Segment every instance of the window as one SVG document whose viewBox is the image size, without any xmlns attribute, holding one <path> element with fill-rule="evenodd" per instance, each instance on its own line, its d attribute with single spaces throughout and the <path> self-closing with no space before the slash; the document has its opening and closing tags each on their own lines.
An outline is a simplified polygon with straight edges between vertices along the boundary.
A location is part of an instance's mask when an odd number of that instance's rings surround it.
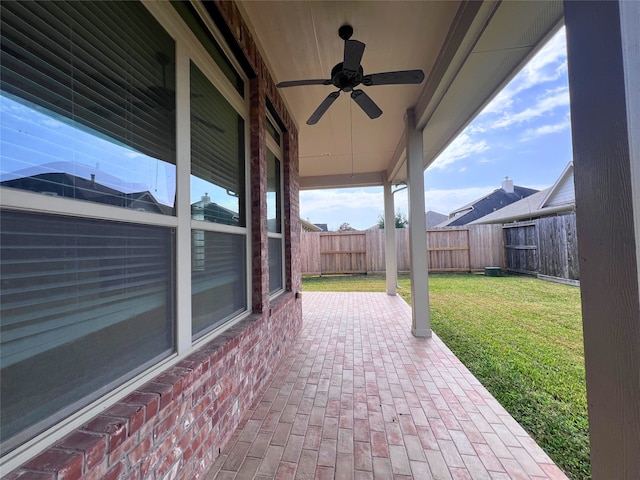
<svg viewBox="0 0 640 480">
<path fill-rule="evenodd" d="M 195 10 L 192 4 L 188 1 L 177 1 L 173 0 L 170 2 L 200 42 L 206 49 L 209 54 L 240 95 L 244 97 L 244 82 L 242 78 L 236 71 L 229 60 L 225 55 L 219 45 L 213 40 L 210 32 L 209 32 L 202 19 Z"/>
<path fill-rule="evenodd" d="M 50 195 L 163 214 L 173 215 L 176 186 L 175 147 L 175 44 L 142 5 L 116 2 L 89 3 L 81 2 L 2 2 L 1 124 L 2 162 L 0 169 L 0 185 Z M 24 18 L 32 19 L 30 26 L 23 23 Z"/>
<path fill-rule="evenodd" d="M 192 230 L 192 237 L 194 245 L 192 256 L 193 260 L 192 279 L 192 311 L 193 325 L 192 330 L 194 337 L 198 337 L 207 331 L 215 327 L 246 309 L 246 265 L 245 261 L 246 255 L 245 237 L 243 235 L 199 230 Z"/>
<path fill-rule="evenodd" d="M 42 194 L 41 206 L 48 209 L 49 197 L 60 197 L 164 215 L 173 215 L 176 186 L 175 143 L 175 43 L 141 4 L 113 2 L 2 2 L 1 129 L 2 169 L 0 173 L 1 186 Z M 1 430 L 3 454 L 104 393 L 105 386 L 122 383 L 174 351 L 173 300 L 173 236 L 170 228 L 84 218 L 11 211 L 1 214 L 2 309 L 1 314 L 2 405 Z"/>
<path fill-rule="evenodd" d="M 217 326 L 226 319 L 246 309 L 246 231 L 230 231 L 214 224 L 242 227 L 246 226 L 244 183 L 244 120 L 192 61 L 190 71 L 191 97 L 191 212 L 192 219 L 202 221 L 201 228 L 192 230 L 192 333 L 196 338 Z"/>
<path fill-rule="evenodd" d="M 192 62 L 191 69 L 191 184 L 192 219 L 244 227 L 246 223 L 244 209 L 245 204 L 244 185 L 244 122 L 242 118 L 218 91 L 201 71 Z"/>
<path fill-rule="evenodd" d="M 245 82 L 206 33 L 204 24 L 187 4 L 176 9 L 166 2 L 56 2 L 0 2 L 2 60 L 0 69 L 0 273 L 1 456 L 18 458 L 34 436 L 51 443 L 65 433 L 62 420 L 70 416 L 99 411 L 115 388 L 125 391 L 161 362 L 175 361 L 194 344 L 187 340 L 201 337 L 247 313 L 249 245 L 246 226 L 245 123 L 249 111 L 244 95 Z M 191 271 L 192 282 L 178 290 L 175 282 Z M 191 115 L 178 104 L 177 98 L 188 99 Z M 177 140 L 176 131 L 185 132 L 191 143 Z M 184 312 L 191 303 L 192 318 Z"/>
<path fill-rule="evenodd" d="M 1 374 L 1 408 L 3 450 L 25 440 L 78 407 L 96 398 L 102 393 L 105 385 L 124 381 L 173 351 L 174 339 L 172 301 L 172 267 L 173 235 L 169 229 L 158 227 L 10 211 L 0 213 L 0 267 L 2 271 Z"/>
<path fill-rule="evenodd" d="M 274 151 L 281 157 L 280 140 L 280 133 L 276 129 L 273 122 L 267 117 L 268 132 L 267 141 L 267 212 L 268 234 L 269 276 L 269 290 L 271 294 L 276 293 L 284 288 L 283 236 L 282 215 L 282 168 L 280 160 Z"/>
</svg>

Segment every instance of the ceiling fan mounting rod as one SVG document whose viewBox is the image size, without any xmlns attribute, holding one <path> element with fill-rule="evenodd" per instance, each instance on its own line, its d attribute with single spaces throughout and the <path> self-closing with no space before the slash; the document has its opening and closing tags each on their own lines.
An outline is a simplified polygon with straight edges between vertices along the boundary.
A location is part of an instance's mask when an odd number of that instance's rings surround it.
<svg viewBox="0 0 640 480">
<path fill-rule="evenodd" d="M 343 24 L 339 29 L 338 33 L 340 38 L 346 41 L 350 39 L 353 34 L 353 28 L 352 26 L 348 24 Z"/>
</svg>

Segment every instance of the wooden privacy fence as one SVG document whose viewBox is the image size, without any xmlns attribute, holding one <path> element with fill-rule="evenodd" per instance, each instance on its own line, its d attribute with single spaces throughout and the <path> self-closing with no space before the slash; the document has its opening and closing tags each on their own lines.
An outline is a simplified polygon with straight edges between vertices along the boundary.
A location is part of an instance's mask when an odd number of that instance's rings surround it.
<svg viewBox="0 0 640 480">
<path fill-rule="evenodd" d="M 328 274 L 345 273 L 367 273 L 366 242 L 366 233 L 362 232 L 350 232 L 348 233 L 322 233 L 319 238 L 320 256 L 320 272 Z"/>
<path fill-rule="evenodd" d="M 575 283 L 579 280 L 577 238 L 575 214 L 541 218 L 532 221 L 503 225 L 504 232 L 506 255 L 506 266 L 508 271 L 528 274 L 555 279 L 565 279 L 570 283 Z"/>
<path fill-rule="evenodd" d="M 385 237 L 383 229 L 373 229 L 362 232 L 326 233 L 322 232 L 301 232 L 301 261 L 303 274 L 376 273 L 383 273 L 385 269 Z M 451 227 L 446 229 L 430 230 L 426 232 L 429 258 L 429 270 L 433 272 L 451 272 L 481 270 L 487 266 L 497 266 L 505 269 L 503 234 L 501 225 L 475 225 L 462 227 Z M 396 243 L 397 267 L 399 272 L 408 272 L 410 268 L 408 229 L 396 229 Z"/>
</svg>

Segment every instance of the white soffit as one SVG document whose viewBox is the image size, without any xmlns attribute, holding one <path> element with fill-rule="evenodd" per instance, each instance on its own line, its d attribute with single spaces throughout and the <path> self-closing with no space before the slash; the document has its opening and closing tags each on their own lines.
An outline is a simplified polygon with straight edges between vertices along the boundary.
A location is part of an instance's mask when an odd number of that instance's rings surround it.
<svg viewBox="0 0 640 480">
<path fill-rule="evenodd" d="M 397 182 L 406 179 L 403 157 L 404 116 L 407 108 L 415 108 L 420 127 L 425 127 L 425 168 L 514 74 L 559 24 L 562 16 L 562 1 L 554 0 L 525 2 L 381 1 L 377 2 L 271 1 L 239 1 L 240 10 L 255 38 L 275 81 L 328 78 L 332 67 L 342 61 L 343 43 L 336 31 L 346 22 L 354 27 L 353 39 L 366 43 L 362 64 L 365 74 L 422 68 L 427 78 L 421 85 L 402 85 L 362 87 L 384 112 L 378 119 L 370 120 L 343 92 L 316 126 L 307 126 L 305 121 L 327 95 L 336 89 L 332 86 L 310 86 L 285 88 L 281 92 L 299 128 L 299 143 L 301 188 L 310 188 L 373 184 L 389 175 Z M 350 113 L 353 124 L 352 133 L 350 127 Z"/>
</svg>

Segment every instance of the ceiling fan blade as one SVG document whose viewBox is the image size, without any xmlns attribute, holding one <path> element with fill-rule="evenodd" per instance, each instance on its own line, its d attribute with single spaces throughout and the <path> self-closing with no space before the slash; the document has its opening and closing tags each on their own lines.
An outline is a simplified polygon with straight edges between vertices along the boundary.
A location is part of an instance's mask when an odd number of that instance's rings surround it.
<svg viewBox="0 0 640 480">
<path fill-rule="evenodd" d="M 358 72 L 365 48 L 365 44 L 356 40 L 346 40 L 345 43 L 344 54 L 343 69 L 353 72 Z"/>
<path fill-rule="evenodd" d="M 408 70 L 406 71 L 399 71 L 379 73 L 363 76 L 362 83 L 367 86 L 378 85 L 403 84 L 420 84 L 424 79 L 424 72 L 421 70 Z"/>
<path fill-rule="evenodd" d="M 310 80 L 305 80 L 289 81 L 281 82 L 276 85 L 277 88 L 281 88 L 297 86 L 314 85 L 330 85 L 332 84 L 331 80 L 327 79 L 308 79 Z"/>
<path fill-rule="evenodd" d="M 334 102 L 340 94 L 340 90 L 329 94 L 318 107 L 309 118 L 306 123 L 309 125 L 315 125 Z"/>
<path fill-rule="evenodd" d="M 368 116 L 372 119 L 378 118 L 383 112 L 378 106 L 364 91 L 360 90 L 353 90 L 351 94 L 352 99 L 361 107 Z"/>
</svg>

